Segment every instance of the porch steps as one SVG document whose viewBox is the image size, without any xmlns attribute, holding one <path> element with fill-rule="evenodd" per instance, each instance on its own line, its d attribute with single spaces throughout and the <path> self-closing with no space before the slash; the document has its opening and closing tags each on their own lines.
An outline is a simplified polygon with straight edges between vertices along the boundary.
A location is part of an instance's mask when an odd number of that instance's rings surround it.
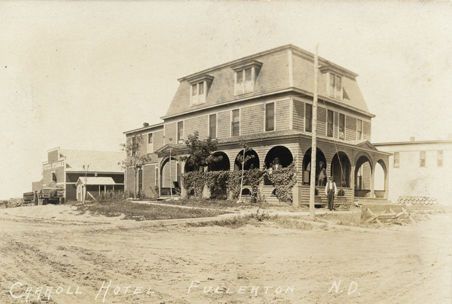
<svg viewBox="0 0 452 304">
<path fill-rule="evenodd" d="M 281 203 L 277 197 L 271 194 L 273 193 L 274 187 L 272 186 L 265 186 L 261 189 L 261 193 L 265 202 L 269 204 L 281 204 Z"/>
<path fill-rule="evenodd" d="M 387 199 L 381 198 L 377 198 L 359 197 L 355 197 L 355 201 L 362 205 L 371 204 L 379 204 L 383 205 L 392 204 L 392 202 Z"/>
</svg>

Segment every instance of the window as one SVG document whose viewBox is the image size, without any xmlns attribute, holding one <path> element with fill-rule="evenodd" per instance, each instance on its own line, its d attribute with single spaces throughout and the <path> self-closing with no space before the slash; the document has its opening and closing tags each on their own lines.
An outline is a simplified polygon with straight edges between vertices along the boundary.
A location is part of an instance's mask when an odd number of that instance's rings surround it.
<svg viewBox="0 0 452 304">
<path fill-rule="evenodd" d="M 191 89 L 191 104 L 194 105 L 205 103 L 206 99 L 206 81 L 202 81 L 192 84 Z"/>
<path fill-rule="evenodd" d="M 340 113 L 339 114 L 339 139 L 345 139 L 345 115 Z"/>
<path fill-rule="evenodd" d="M 329 84 L 328 88 L 329 96 L 337 98 L 342 99 L 342 80 L 341 76 L 335 74 L 330 72 L 329 75 Z"/>
<path fill-rule="evenodd" d="M 443 152 L 444 151 L 441 150 L 437 151 L 437 165 L 438 167 L 442 167 L 443 165 Z"/>
<path fill-rule="evenodd" d="M 153 133 L 148 133 L 147 140 L 147 153 L 153 153 Z"/>
<path fill-rule="evenodd" d="M 272 103 L 267 103 L 265 106 L 265 131 L 274 131 L 275 129 L 275 105 L 272 101 Z"/>
<path fill-rule="evenodd" d="M 240 134 L 240 114 L 239 109 L 234 109 L 236 110 L 232 110 L 232 114 L 231 129 L 231 136 L 239 136 Z"/>
<path fill-rule="evenodd" d="M 420 151 L 420 167 L 426 167 L 426 152 L 424 151 Z"/>
<path fill-rule="evenodd" d="M 357 140 L 362 140 L 363 138 L 363 121 L 359 119 L 357 119 L 357 125 L 356 129 L 357 135 Z"/>
<path fill-rule="evenodd" d="M 398 152 L 394 152 L 394 156 L 393 165 L 394 168 L 399 168 L 400 166 L 400 153 Z"/>
<path fill-rule="evenodd" d="M 55 173 L 56 172 L 52 172 L 52 181 L 57 182 L 57 177 Z"/>
<path fill-rule="evenodd" d="M 181 143 L 183 141 L 182 137 L 183 139 L 183 127 L 184 129 L 183 121 L 179 121 L 177 124 L 177 143 Z"/>
<path fill-rule="evenodd" d="M 312 105 L 310 104 L 306 104 L 305 113 L 306 122 L 305 123 L 305 131 L 308 132 L 312 132 Z"/>
<path fill-rule="evenodd" d="M 209 137 L 212 138 L 216 138 L 217 136 L 217 129 L 216 122 L 217 116 L 216 114 L 213 114 L 209 115 Z"/>
<path fill-rule="evenodd" d="M 327 113 L 327 136 L 329 137 L 333 137 L 334 125 L 334 112 L 330 110 L 328 110 Z"/>
<path fill-rule="evenodd" d="M 249 93 L 254 91 L 254 79 L 255 71 L 254 67 L 250 67 L 240 70 L 236 71 L 236 75 L 235 92 L 236 95 L 242 94 Z"/>
</svg>

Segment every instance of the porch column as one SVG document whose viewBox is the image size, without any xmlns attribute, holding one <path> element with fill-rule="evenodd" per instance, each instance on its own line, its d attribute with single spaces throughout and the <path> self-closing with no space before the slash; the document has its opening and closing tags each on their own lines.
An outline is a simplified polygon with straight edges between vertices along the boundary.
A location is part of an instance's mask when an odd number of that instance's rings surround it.
<svg viewBox="0 0 452 304">
<path fill-rule="evenodd" d="M 350 186 L 352 193 L 352 202 L 354 202 L 355 196 L 355 177 L 356 171 L 355 173 L 356 167 L 353 163 L 353 165 L 351 165 L 350 180 Z"/>
<path fill-rule="evenodd" d="M 374 185 L 375 174 L 376 164 L 374 164 L 371 166 L 371 170 L 370 187 L 370 198 L 375 198 Z"/>
<path fill-rule="evenodd" d="M 180 163 L 181 169 L 181 179 L 180 177 L 181 183 L 180 185 L 181 189 L 181 198 L 187 198 L 187 192 L 184 186 L 184 180 L 183 176 L 185 173 L 185 161 L 181 161 Z"/>
<path fill-rule="evenodd" d="M 384 170 L 384 198 L 387 199 L 388 199 L 389 182 L 389 176 L 388 172 L 389 168 L 390 167 L 386 166 L 386 170 Z"/>
</svg>

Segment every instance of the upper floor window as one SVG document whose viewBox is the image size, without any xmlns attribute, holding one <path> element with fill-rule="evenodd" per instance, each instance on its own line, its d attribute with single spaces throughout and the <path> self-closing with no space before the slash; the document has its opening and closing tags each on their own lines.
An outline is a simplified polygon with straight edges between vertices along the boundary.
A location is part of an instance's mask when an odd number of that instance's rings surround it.
<svg viewBox="0 0 452 304">
<path fill-rule="evenodd" d="M 362 140 L 363 138 L 363 121 L 359 119 L 357 119 L 356 134 L 356 139 L 358 140 Z"/>
<path fill-rule="evenodd" d="M 443 165 L 443 150 L 438 150 L 437 153 L 437 165 L 438 167 L 442 167 Z"/>
<path fill-rule="evenodd" d="M 240 110 L 238 109 L 234 109 L 236 110 L 232 110 L 231 130 L 231 136 L 239 136 L 240 134 Z"/>
<path fill-rule="evenodd" d="M 265 131 L 274 131 L 275 129 L 275 105 L 272 101 L 272 103 L 267 103 L 265 106 Z"/>
<path fill-rule="evenodd" d="M 201 104 L 206 102 L 206 98 L 208 93 L 208 90 L 213 80 L 213 77 L 209 75 L 205 75 L 199 76 L 200 75 L 187 79 L 190 83 L 191 84 L 190 89 L 190 104 L 192 105 L 196 105 Z"/>
<path fill-rule="evenodd" d="M 191 104 L 194 105 L 205 103 L 206 99 L 205 88 L 205 81 L 203 81 L 191 85 Z"/>
<path fill-rule="evenodd" d="M 395 168 L 399 168 L 400 164 L 400 153 L 398 152 L 394 152 L 393 167 Z"/>
<path fill-rule="evenodd" d="M 329 137 L 333 137 L 334 129 L 334 112 L 330 110 L 328 110 L 327 113 L 327 136 Z"/>
<path fill-rule="evenodd" d="M 209 115 L 209 137 L 212 138 L 216 138 L 217 136 L 217 116 L 216 114 L 213 114 Z"/>
<path fill-rule="evenodd" d="M 241 63 L 232 67 L 235 72 L 234 80 L 235 78 L 234 89 L 234 94 L 237 95 L 253 92 L 254 91 L 255 83 L 258 73 L 262 65 L 263 64 L 255 60 Z"/>
<path fill-rule="evenodd" d="M 184 125 L 183 121 L 179 121 L 177 124 L 177 143 L 182 143 L 183 141 Z"/>
<path fill-rule="evenodd" d="M 312 105 L 310 104 L 306 104 L 305 111 L 305 116 L 306 120 L 305 125 L 305 131 L 308 132 L 312 132 L 312 120 L 313 116 L 312 111 Z"/>
<path fill-rule="evenodd" d="M 345 115 L 341 113 L 339 113 L 339 139 L 345 139 Z"/>
<path fill-rule="evenodd" d="M 420 167 L 426 167 L 426 152 L 424 151 L 420 151 Z"/>
<path fill-rule="evenodd" d="M 329 79 L 328 92 L 330 97 L 332 97 L 342 99 L 342 80 L 341 76 L 338 75 L 331 72 L 329 74 Z"/>
<path fill-rule="evenodd" d="M 148 133 L 147 138 L 147 153 L 153 153 L 153 133 Z"/>
</svg>

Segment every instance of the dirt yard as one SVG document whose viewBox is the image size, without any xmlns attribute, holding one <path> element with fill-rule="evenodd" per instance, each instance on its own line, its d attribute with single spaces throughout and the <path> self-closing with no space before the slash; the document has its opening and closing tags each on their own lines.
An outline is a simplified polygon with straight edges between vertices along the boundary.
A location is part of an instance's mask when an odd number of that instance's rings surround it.
<svg viewBox="0 0 452 304">
<path fill-rule="evenodd" d="M 298 228 L 290 229 L 273 222 L 250 224 L 235 228 L 216 226 L 186 226 L 184 221 L 197 221 L 192 219 L 159 222 L 126 220 L 119 217 L 105 217 L 80 214 L 68 206 L 37 206 L 0 210 L 0 282 L 1 288 L 0 303 L 114 303 L 423 303 L 452 303 L 452 223 L 450 214 L 434 215 L 428 220 L 405 226 L 393 226 L 383 229 L 332 226 L 309 229 Z"/>
</svg>

